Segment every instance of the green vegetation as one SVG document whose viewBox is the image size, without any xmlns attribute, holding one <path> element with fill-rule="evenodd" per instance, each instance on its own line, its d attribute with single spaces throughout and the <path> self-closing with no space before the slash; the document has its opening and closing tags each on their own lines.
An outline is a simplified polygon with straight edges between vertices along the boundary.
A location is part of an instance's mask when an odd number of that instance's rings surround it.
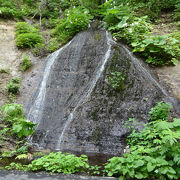
<svg viewBox="0 0 180 180">
<path fill-rule="evenodd" d="M 73 37 L 76 33 L 85 29 L 88 25 L 93 17 L 90 15 L 88 10 L 81 7 L 79 7 L 65 11 L 64 16 L 64 18 L 59 21 L 59 23 L 52 32 L 53 36 L 54 35 L 63 43 L 67 42 L 69 39 Z"/>
<path fill-rule="evenodd" d="M 25 71 L 30 67 L 32 66 L 30 59 L 25 53 L 23 56 L 23 60 L 21 64 L 20 65 L 20 71 L 24 72 Z"/>
<path fill-rule="evenodd" d="M 20 81 L 20 79 L 18 78 L 14 78 L 10 80 L 6 87 L 7 90 L 9 94 L 15 95 L 19 93 Z"/>
<path fill-rule="evenodd" d="M 176 65 L 178 63 L 180 54 L 180 35 L 179 31 L 180 25 L 180 4 L 179 0 L 110 0 L 100 6 L 100 0 L 45 0 L 41 1 L 31 0 L 0 0 L 0 18 L 12 18 L 18 21 L 22 21 L 27 18 L 33 25 L 26 22 L 17 22 L 15 34 L 16 40 L 16 44 L 18 48 L 33 48 L 32 50 L 35 55 L 45 55 L 54 51 L 71 39 L 79 32 L 87 28 L 89 23 L 95 18 L 106 22 L 105 26 L 113 35 L 118 41 L 123 41 L 131 47 L 133 52 L 144 58 L 147 63 L 155 66 L 159 66 L 172 64 Z M 126 153 L 121 157 L 115 157 L 110 159 L 105 165 L 104 173 L 109 176 L 121 177 L 119 179 L 143 179 L 147 178 L 154 179 L 180 179 L 180 171 L 178 167 L 180 166 L 180 141 L 180 119 L 171 119 L 171 104 L 160 102 L 149 112 L 149 123 L 144 125 L 144 129 L 139 132 L 136 126 L 139 121 L 131 117 L 128 121 L 128 128 L 131 132 L 128 138 L 128 144 L 130 148 L 130 153 Z M 89 165 L 87 156 L 83 155 L 79 157 L 71 154 L 59 153 L 51 153 L 33 161 L 26 165 L 14 162 L 5 167 L 10 170 L 11 169 L 35 171 L 41 171 L 56 172 L 68 174 L 72 173 L 87 172 L 91 174 L 100 174 L 100 166 L 91 166 Z M 3 140 L 9 137 L 19 140 L 23 140 L 34 133 L 36 124 L 26 120 L 23 112 L 22 105 L 14 103 L 9 103 L 1 107 L 1 111 L 3 116 L 2 120 L 4 125 L 0 132 Z M 177 26 L 177 30 L 168 34 L 154 34 L 153 29 L 158 23 L 160 15 L 165 12 L 171 12 L 172 23 Z M 108 77 L 108 83 L 115 90 L 124 90 L 126 77 L 123 72 L 119 72 L 115 69 Z M 28 153 L 27 146 L 23 142 L 16 146 L 16 151 L 5 151 L 1 154 L 1 158 L 11 158 L 13 157 L 17 160 L 27 159 Z M 14 78 L 9 81 L 6 87 L 11 99 L 19 92 L 20 82 L 19 78 Z M 31 66 L 30 58 L 24 54 L 20 69 L 23 73 Z M 92 134 L 92 139 L 98 139 L 100 130 L 96 129 Z M 97 33 L 93 38 L 98 41 L 102 38 Z M 7 70 L 1 68 L 0 73 L 7 73 Z M 94 111 L 93 116 L 96 121 L 97 112 Z"/>
<path fill-rule="evenodd" d="M 104 170 L 99 166 L 91 166 L 89 165 L 87 156 L 83 155 L 79 157 L 71 154 L 66 153 L 64 154 L 60 152 L 55 153 L 51 153 L 47 155 L 41 154 L 39 155 L 43 155 L 41 158 L 34 160 L 27 165 L 17 162 L 18 163 L 13 162 L 6 166 L 5 168 L 9 170 L 14 169 L 18 170 L 31 171 L 40 171 L 55 172 L 67 174 L 77 173 L 81 172 L 85 172 L 91 174 L 101 174 L 103 171 L 104 175 L 119 177 L 121 179 L 135 179 L 133 178 L 142 179 L 148 178 L 155 179 L 179 179 L 180 177 L 179 164 L 180 166 L 180 152 L 179 148 L 180 142 L 179 143 L 180 133 L 180 119 L 174 118 L 173 120 L 170 113 L 172 106 L 168 103 L 159 102 L 156 106 L 151 109 L 149 113 L 149 123 L 145 124 L 143 129 L 139 132 L 135 126 L 137 125 L 137 121 L 132 118 L 128 121 L 129 125 L 129 130 L 131 130 L 131 133 L 128 138 L 128 144 L 130 148 L 130 152 L 123 155 L 123 157 L 114 157 L 108 160 L 108 161 L 105 165 Z M 4 116 L 4 120 L 7 118 L 9 122 L 14 117 L 22 117 L 22 106 L 15 104 L 8 104 L 2 108 Z M 1 154 L 1 158 L 14 157 L 18 160 L 27 159 L 27 146 L 20 146 L 14 151 L 6 151 Z"/>
<path fill-rule="evenodd" d="M 45 0 L 44 1 L 26 0 L 15 1 L 9 0 L 6 1 L 0 0 L 0 16 L 3 17 L 25 18 L 33 20 L 34 18 L 36 21 L 36 25 L 40 27 L 40 29 L 48 32 L 51 38 L 44 41 L 38 30 L 24 22 L 18 23 L 16 29 L 16 43 L 19 48 L 35 47 L 33 51 L 35 55 L 41 56 L 56 50 L 70 39 L 77 33 L 87 28 L 88 25 L 94 17 L 95 18 L 101 19 L 106 22 L 107 29 L 112 32 L 113 36 L 119 40 L 123 40 L 133 48 L 133 52 L 140 54 L 144 58 L 147 63 L 157 66 L 172 64 L 177 65 L 180 56 L 179 31 L 175 37 L 170 34 L 164 35 L 156 35 L 152 33 L 153 25 L 154 23 L 158 22 L 159 15 L 164 12 L 172 12 L 172 21 L 178 21 L 180 16 L 179 15 L 180 4 L 179 0 L 110 0 L 101 5 L 102 1 L 98 0 L 53 0 L 49 1 Z M 37 25 L 37 20 L 39 20 L 39 24 Z"/>
<path fill-rule="evenodd" d="M 109 161 L 105 166 L 105 171 L 109 176 L 113 176 L 120 177 L 120 179 L 129 178 L 133 178 L 142 179 L 146 178 L 170 179 L 179 179 L 180 177 L 179 164 L 180 166 L 180 148 L 179 150 L 180 142 L 179 143 L 180 135 L 180 119 L 176 119 L 171 120 L 169 117 L 171 108 L 170 104 L 160 102 L 153 108 L 151 110 L 149 114 L 150 116 L 149 120 L 150 122 L 146 124 L 144 129 L 138 133 L 135 127 L 132 130 L 132 132 L 128 138 L 128 144 L 130 147 L 130 153 L 126 153 L 121 157 L 112 157 Z"/>
<path fill-rule="evenodd" d="M 103 19 L 106 23 L 108 30 L 111 31 L 116 38 L 125 40 L 132 48 L 133 46 L 133 52 L 137 52 L 141 54 L 145 59 L 146 57 L 146 62 L 154 65 L 158 65 L 177 64 L 180 53 L 179 39 L 177 37 L 170 35 L 153 35 L 151 31 L 152 29 L 152 24 L 150 20 L 154 19 L 161 11 L 161 10 L 174 8 L 177 3 L 177 0 L 167 1 L 157 1 L 156 4 L 154 0 L 149 0 L 148 2 L 142 1 L 135 1 L 131 0 L 127 1 L 116 1 L 115 5 L 112 0 L 111 0 L 106 3 L 102 5 L 102 11 Z M 147 8 L 151 9 L 148 14 Z M 159 4 L 159 6 L 156 5 Z"/>
<path fill-rule="evenodd" d="M 123 72 L 111 72 L 110 76 L 108 78 L 108 83 L 116 90 L 123 90 L 125 87 L 125 82 L 126 78 Z"/>
<path fill-rule="evenodd" d="M 69 154 L 63 154 L 60 152 L 56 152 L 58 153 L 51 153 L 48 155 L 46 155 L 39 159 L 32 161 L 31 165 L 29 165 L 30 169 L 34 171 L 43 170 L 51 172 L 57 172 L 66 174 L 70 174 L 80 172 L 84 172 L 90 167 L 88 163 L 88 159 L 87 156 L 83 155 L 79 156 L 81 157 L 76 157 L 75 155 Z"/>
<path fill-rule="evenodd" d="M 16 41 L 15 39 L 17 47 L 22 48 L 34 47 L 36 45 L 43 42 L 42 36 L 39 34 L 39 30 L 36 28 L 35 28 L 27 23 L 25 22 L 18 22 L 16 25 L 16 33 L 15 31 L 16 37 Z"/>
<path fill-rule="evenodd" d="M 9 73 L 9 69 L 0 69 L 0 73 L 4 73 L 8 74 Z"/>
<path fill-rule="evenodd" d="M 1 111 L 3 115 L 3 120 L 6 125 L 6 132 L 4 129 L 2 133 L 4 134 L 13 135 L 17 135 L 18 137 L 19 138 L 26 137 L 33 134 L 35 131 L 35 126 L 38 124 L 32 123 L 26 119 L 25 120 L 25 116 L 23 112 L 22 105 L 14 103 L 10 103 L 12 104 L 6 104 L 1 107 Z"/>
</svg>

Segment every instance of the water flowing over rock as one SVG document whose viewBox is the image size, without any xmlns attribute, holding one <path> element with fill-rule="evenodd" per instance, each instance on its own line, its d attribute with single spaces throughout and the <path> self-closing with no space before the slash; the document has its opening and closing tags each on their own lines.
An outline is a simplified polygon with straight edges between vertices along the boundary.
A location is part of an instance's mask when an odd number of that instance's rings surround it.
<svg viewBox="0 0 180 180">
<path fill-rule="evenodd" d="M 33 143 L 37 143 L 39 147 L 47 148 L 65 151 L 72 151 L 76 152 L 110 154 L 117 155 L 122 154 L 124 148 L 126 144 L 126 138 L 129 133 L 127 129 L 123 127 L 124 123 L 130 118 L 136 118 L 142 125 L 145 120 L 151 107 L 155 105 L 159 100 L 167 99 L 168 95 L 165 91 L 153 76 L 147 67 L 141 62 L 133 56 L 127 48 L 120 44 L 115 44 L 108 33 L 102 30 L 89 30 L 77 34 L 68 44 L 48 57 L 47 63 L 44 71 L 44 75 L 34 101 L 29 110 L 28 118 L 32 121 L 38 123 L 37 130 L 35 135 L 32 140 Z M 113 88 L 108 79 L 112 72 L 118 72 L 122 73 L 124 78 L 119 89 Z"/>
</svg>

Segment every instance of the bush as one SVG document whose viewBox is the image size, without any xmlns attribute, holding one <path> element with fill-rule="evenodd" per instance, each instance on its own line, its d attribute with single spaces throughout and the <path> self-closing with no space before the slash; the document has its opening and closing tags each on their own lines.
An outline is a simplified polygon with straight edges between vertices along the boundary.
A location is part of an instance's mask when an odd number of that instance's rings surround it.
<svg viewBox="0 0 180 180">
<path fill-rule="evenodd" d="M 132 8 L 127 6 L 122 3 L 121 2 L 119 6 L 115 6 L 110 0 L 102 6 L 102 13 L 107 26 L 108 30 L 110 30 L 117 39 L 122 39 L 126 41 L 130 45 L 134 48 L 132 52 L 139 52 L 142 56 L 146 58 L 146 62 L 154 65 L 159 66 L 170 64 L 176 65 L 178 62 L 178 58 L 180 54 L 178 39 L 177 39 L 171 35 L 165 35 L 159 36 L 150 34 L 152 28 L 147 16 L 138 17 L 132 15 L 135 14 Z"/>
<path fill-rule="evenodd" d="M 126 153 L 121 157 L 112 157 L 109 161 L 105 166 L 105 172 L 110 176 L 120 176 L 120 179 L 128 178 L 132 178 L 142 179 L 146 178 L 155 179 L 179 179 L 180 177 L 179 164 L 180 166 L 180 148 L 179 150 L 180 142 L 179 143 L 180 135 L 180 119 L 174 119 L 171 123 L 168 119 L 170 108 L 170 104 L 160 102 L 158 105 L 151 109 L 150 114 L 152 118 L 153 116 L 153 121 L 145 125 L 145 128 L 141 132 L 133 131 L 128 138 L 128 144 L 130 147 L 130 153 Z"/>
<path fill-rule="evenodd" d="M 53 35 L 57 36 L 58 39 L 64 43 L 68 41 L 71 38 L 78 32 L 83 30 L 88 27 L 88 25 L 93 17 L 90 15 L 88 10 L 81 7 L 79 7 L 65 11 L 65 15 L 64 13 L 65 18 L 60 20 L 59 24 L 58 24 L 52 32 Z"/>
<path fill-rule="evenodd" d="M 176 61 L 174 60 L 178 57 L 179 49 L 179 48 L 177 44 L 178 40 L 176 40 L 176 39 L 166 35 L 162 35 L 164 36 L 145 36 L 144 40 L 138 42 L 134 42 L 130 44 L 134 47 L 133 52 L 142 52 L 142 53 L 145 57 L 149 57 L 146 60 L 147 63 L 150 63 L 154 65 L 158 65 L 175 64 L 176 66 Z"/>
<path fill-rule="evenodd" d="M 23 56 L 23 60 L 20 66 L 20 71 L 24 72 L 25 71 L 30 67 L 32 66 L 30 59 L 27 55 L 24 54 Z"/>
<path fill-rule="evenodd" d="M 10 0 L 5 0 L 7 1 L 3 0 L 0 0 L 0 17 L 5 18 L 22 18 L 23 16 L 23 12 L 18 9 L 15 4 L 14 1 Z"/>
<path fill-rule="evenodd" d="M 20 48 L 25 48 L 34 47 L 35 45 L 43 42 L 42 36 L 39 34 L 39 30 L 37 29 L 25 22 L 20 22 L 16 24 L 16 37 L 15 42 L 16 40 L 16 46 Z"/>
<path fill-rule="evenodd" d="M 159 102 L 155 107 L 151 108 L 151 111 L 149 112 L 150 118 L 148 119 L 152 121 L 159 120 L 168 120 L 170 115 L 170 111 L 172 107 L 171 104 L 167 103 Z"/>
<path fill-rule="evenodd" d="M 41 35 L 33 33 L 23 33 L 25 34 L 21 34 L 17 36 L 16 41 L 16 46 L 20 48 L 24 48 L 33 47 L 37 44 L 40 43 L 42 43 L 42 39 Z"/>
<path fill-rule="evenodd" d="M 55 38 L 51 38 L 47 46 L 48 47 L 46 47 L 48 52 L 53 52 L 58 49 L 59 49 L 60 45 L 60 42 Z"/>
<path fill-rule="evenodd" d="M 22 108 L 22 105 L 21 104 L 17 104 L 13 103 L 11 104 L 7 104 L 1 107 L 1 109 L 3 116 L 3 120 L 7 121 L 8 122 L 12 123 L 14 118 L 19 117 L 19 118 L 23 118 L 24 116 Z"/>
<path fill-rule="evenodd" d="M 70 174 L 79 172 L 83 172 L 87 170 L 90 167 L 88 163 L 88 159 L 87 156 L 83 155 L 82 155 L 79 157 L 76 156 L 71 154 L 63 154 L 60 152 L 56 152 L 58 153 L 51 153 L 48 155 L 43 156 L 43 157 L 33 161 L 32 162 L 29 166 L 30 169 L 34 171 L 45 170 L 45 171 L 62 173 L 66 174 Z"/>
<path fill-rule="evenodd" d="M 15 94 L 13 95 L 18 94 L 20 85 L 20 80 L 18 78 L 14 78 L 10 80 L 6 87 L 6 89 L 7 89 L 9 94 Z"/>
<path fill-rule="evenodd" d="M 38 33 L 39 31 L 40 30 L 32 26 L 25 22 L 17 22 L 16 25 L 16 33 L 15 31 L 16 36 L 17 36 L 24 33 Z"/>
<path fill-rule="evenodd" d="M 16 134 L 19 138 L 26 137 L 33 134 L 35 131 L 35 127 L 37 124 L 31 122 L 25 119 L 25 116 L 23 112 L 22 105 L 14 103 L 10 104 L 5 104 L 5 105 L 1 107 L 1 111 L 3 115 L 3 119 L 4 121 L 8 126 L 9 130 L 11 134 Z"/>
</svg>

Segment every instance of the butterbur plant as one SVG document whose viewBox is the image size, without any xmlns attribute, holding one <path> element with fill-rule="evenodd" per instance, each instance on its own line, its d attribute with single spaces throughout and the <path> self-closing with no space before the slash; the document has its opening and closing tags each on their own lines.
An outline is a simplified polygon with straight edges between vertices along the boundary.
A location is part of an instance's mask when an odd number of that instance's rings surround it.
<svg viewBox="0 0 180 180">
<path fill-rule="evenodd" d="M 71 154 L 64 154 L 60 152 L 56 152 L 58 153 L 51 153 L 47 155 L 43 156 L 43 157 L 33 161 L 32 162 L 29 166 L 29 167 L 32 171 L 36 171 L 43 170 L 50 172 L 55 172 L 67 174 L 71 174 L 79 172 L 83 172 L 87 170 L 90 166 L 88 162 L 88 159 L 86 155 L 82 155 L 79 157 L 76 156 Z"/>
<path fill-rule="evenodd" d="M 19 138 L 26 137 L 33 134 L 35 131 L 35 126 L 38 124 L 30 122 L 26 119 L 25 118 L 24 111 L 23 113 L 22 105 L 14 103 L 10 103 L 12 104 L 5 104 L 5 105 L 1 107 L 1 111 L 3 115 L 3 119 L 4 121 L 7 125 L 11 134 L 16 134 Z"/>
</svg>

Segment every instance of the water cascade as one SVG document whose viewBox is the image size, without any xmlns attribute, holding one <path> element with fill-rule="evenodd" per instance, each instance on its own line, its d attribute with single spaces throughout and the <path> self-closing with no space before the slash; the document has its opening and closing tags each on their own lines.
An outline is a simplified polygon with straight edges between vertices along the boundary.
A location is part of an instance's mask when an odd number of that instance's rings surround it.
<svg viewBox="0 0 180 180">
<path fill-rule="evenodd" d="M 63 139 L 64 134 L 69 125 L 73 119 L 73 115 L 77 108 L 87 101 L 97 82 L 101 75 L 104 70 L 105 65 L 110 56 L 111 51 L 111 47 L 112 43 L 114 43 L 111 36 L 108 32 L 106 32 L 106 36 L 107 40 L 108 48 L 107 52 L 106 52 L 104 57 L 102 59 L 102 64 L 95 74 L 95 76 L 91 83 L 90 82 L 90 87 L 89 87 L 87 92 L 85 92 L 84 96 L 80 99 L 78 103 L 74 109 L 70 114 L 71 115 L 69 115 L 62 132 L 60 136 L 59 140 L 57 144 L 57 148 L 55 149 L 60 150 L 61 150 L 61 143 Z"/>
</svg>

